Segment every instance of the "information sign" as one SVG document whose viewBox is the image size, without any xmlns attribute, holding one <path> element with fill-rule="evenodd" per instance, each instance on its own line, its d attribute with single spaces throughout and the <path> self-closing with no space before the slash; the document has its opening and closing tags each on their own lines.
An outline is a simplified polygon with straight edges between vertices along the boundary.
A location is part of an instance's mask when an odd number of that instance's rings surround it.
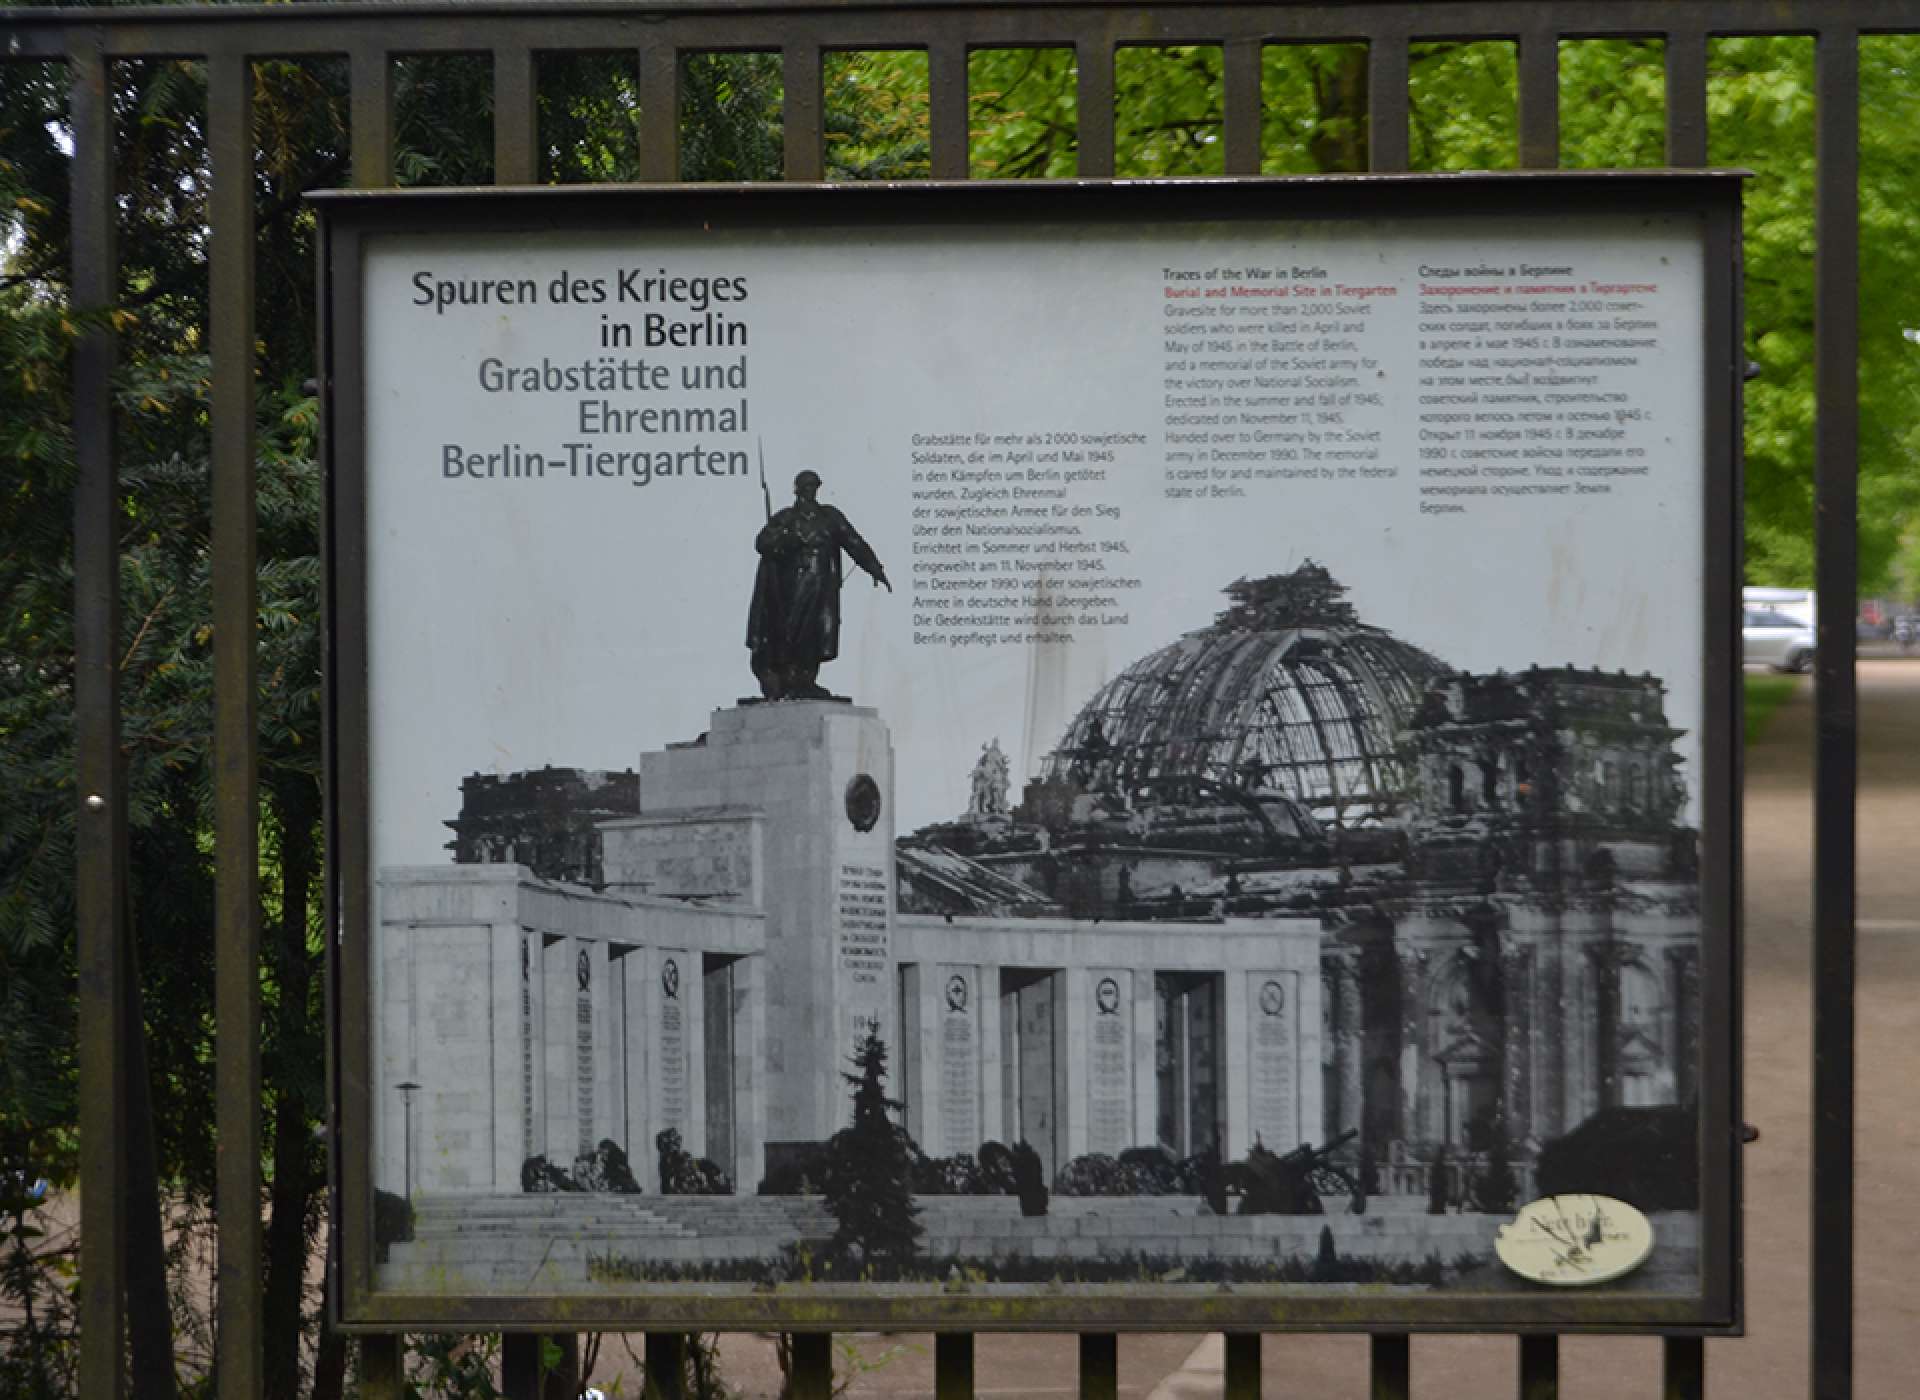
<svg viewBox="0 0 1920 1400">
<path fill-rule="evenodd" d="M 335 881 L 344 918 L 341 1137 L 351 1321 L 573 1320 L 711 1326 L 813 1322 L 982 1326 L 1017 1298 L 1024 1325 L 1377 1324 L 1724 1327 L 1734 1323 L 1734 660 L 1737 182 L 1724 176 L 1566 176 L 1094 187 L 361 195 L 323 198 L 328 247 Z M 1620 1201 L 1650 1222 L 1652 1251 L 1628 1273 L 1569 1296 L 1503 1267 L 1497 1248 L 1523 1202 L 1578 1194 Z"/>
</svg>

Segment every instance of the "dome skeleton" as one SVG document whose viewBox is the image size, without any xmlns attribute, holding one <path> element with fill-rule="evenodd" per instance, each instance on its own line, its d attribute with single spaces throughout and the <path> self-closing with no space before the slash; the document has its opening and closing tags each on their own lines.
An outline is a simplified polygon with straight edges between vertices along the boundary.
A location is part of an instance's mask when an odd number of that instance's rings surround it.
<svg viewBox="0 0 1920 1400">
<path fill-rule="evenodd" d="M 1141 659 L 1103 687 L 1076 716 L 1048 769 L 1055 781 L 1098 766 L 1105 785 L 1124 792 L 1197 780 L 1255 797 L 1280 796 L 1337 825 L 1372 824 L 1405 799 L 1409 779 L 1397 751 L 1398 734 L 1430 682 L 1450 670 L 1431 655 L 1359 620 L 1326 570 L 1309 561 L 1291 574 L 1238 582 L 1226 591 L 1236 602 L 1212 623 Z"/>
</svg>

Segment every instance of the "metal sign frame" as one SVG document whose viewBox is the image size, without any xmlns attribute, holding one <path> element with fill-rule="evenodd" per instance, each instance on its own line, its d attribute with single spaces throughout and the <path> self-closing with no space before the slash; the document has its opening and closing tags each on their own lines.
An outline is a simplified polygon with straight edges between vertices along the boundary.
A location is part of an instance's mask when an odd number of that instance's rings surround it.
<svg viewBox="0 0 1920 1400">
<path fill-rule="evenodd" d="M 1741 719 L 1735 591 L 1740 559 L 1740 179 L 1711 172 L 1536 173 L 1181 180 L 1177 204 L 1161 184 L 1094 181 L 993 185 L 935 182 L 890 186 L 672 186 L 319 193 L 327 583 L 326 706 L 330 925 L 340 931 L 329 981 L 338 1320 L 352 1330 L 607 1328 L 685 1331 L 718 1329 L 1153 1330 L 1217 1329 L 1652 1332 L 1678 1336 L 1740 1331 L 1739 788 Z M 1540 214 L 1648 212 L 1697 216 L 1703 249 L 1703 403 L 1704 731 L 1701 736 L 1701 1290 L 1696 1296 L 1528 1291 L 1391 1296 L 1248 1293 L 1225 1288 L 1146 1284 L 1097 1294 L 953 1292 L 909 1297 L 758 1291 L 720 1298 L 653 1292 L 519 1296 L 402 1294 L 374 1287 L 370 1163 L 356 1146 L 371 1141 L 368 605 L 361 263 L 368 240 L 384 234 L 582 230 L 1001 224 L 1440 216 L 1462 210 L 1522 220 Z"/>
</svg>

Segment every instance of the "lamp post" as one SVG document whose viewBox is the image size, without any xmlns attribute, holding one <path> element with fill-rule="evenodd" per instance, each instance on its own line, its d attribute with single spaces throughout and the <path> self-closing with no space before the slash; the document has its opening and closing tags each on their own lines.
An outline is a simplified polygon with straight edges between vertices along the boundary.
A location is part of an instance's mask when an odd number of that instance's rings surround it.
<svg viewBox="0 0 1920 1400">
<path fill-rule="evenodd" d="M 396 1086 L 403 1096 L 403 1188 L 405 1201 L 411 1206 L 411 1113 L 413 1093 L 423 1086 L 415 1082 L 405 1081 Z"/>
</svg>

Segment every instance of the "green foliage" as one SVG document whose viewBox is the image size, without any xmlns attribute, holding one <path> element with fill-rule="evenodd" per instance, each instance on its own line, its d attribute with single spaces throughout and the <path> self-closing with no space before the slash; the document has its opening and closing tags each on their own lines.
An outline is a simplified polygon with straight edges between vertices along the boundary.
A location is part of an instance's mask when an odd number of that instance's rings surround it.
<svg viewBox="0 0 1920 1400">
<path fill-rule="evenodd" d="M 1710 49 L 1709 156 L 1713 164 L 1744 166 L 1757 172 L 1745 195 L 1747 352 L 1761 372 L 1746 387 L 1747 580 L 1808 585 L 1812 580 L 1813 310 L 1811 271 L 1813 257 L 1812 42 L 1799 39 L 1745 38 L 1716 41 Z"/>
<path fill-rule="evenodd" d="M 925 178 L 931 173 L 928 59 L 923 50 L 833 52 L 823 62 L 825 165 L 829 180 L 900 180 Z"/>
<path fill-rule="evenodd" d="M 976 178 L 1069 178 L 1077 174 L 1077 65 L 1071 48 L 979 49 L 969 55 L 970 173 Z"/>
<path fill-rule="evenodd" d="M 493 1382 L 500 1340 L 496 1335 L 467 1336 L 447 1335 L 418 1335 L 407 1338 L 409 1358 L 405 1389 L 410 1400 L 507 1400 Z"/>
<path fill-rule="evenodd" d="M 869 1030 L 856 1047 L 852 1059 L 856 1072 L 841 1076 L 852 1086 L 853 1122 L 831 1138 L 823 1183 L 825 1203 L 838 1224 L 830 1246 L 834 1265 L 859 1277 L 891 1278 L 901 1276 L 915 1252 L 922 1232 L 911 1193 L 913 1165 L 911 1141 L 891 1116 L 904 1106 L 886 1097 L 885 1083 L 888 1048 L 876 1032 Z"/>
<path fill-rule="evenodd" d="M 1116 138 L 1116 175 L 1133 178 L 1221 174 L 1224 170 L 1224 101 L 1222 87 L 1222 49 L 1210 46 L 1123 47 L 1115 54 Z"/>
<path fill-rule="evenodd" d="M 632 181 L 639 178 L 639 141 L 644 115 L 640 108 L 637 75 L 631 55 L 622 53 L 563 53 L 542 56 L 538 73 L 538 112 L 539 176 L 544 182 L 560 184 Z"/>
<path fill-rule="evenodd" d="M 784 90 L 781 56 L 777 53 L 696 53 L 684 57 L 681 71 L 680 174 L 687 181 L 761 181 L 781 179 L 783 169 L 783 124 L 781 115 Z"/>
<path fill-rule="evenodd" d="M 1666 84 L 1664 42 L 1647 39 L 1568 41 L 1559 47 L 1561 165 L 1570 168 L 1620 168 L 1657 167 L 1665 164 Z"/>
<path fill-rule="evenodd" d="M 1505 40 L 1469 43 L 1421 43 L 1410 46 L 1410 166 L 1416 170 L 1480 169 L 1511 168 L 1517 164 L 1516 47 Z"/>
<path fill-rule="evenodd" d="M 0 1394 L 24 1400 L 53 1400 L 73 1393 L 78 1336 L 73 1285 L 76 1275 L 77 1230 L 59 1228 L 27 1180 L 0 1172 L 0 1317 L 5 1317 L 6 1342 L 0 1349 Z"/>
<path fill-rule="evenodd" d="M 1365 171 L 1368 167 L 1369 133 L 1366 111 L 1367 48 L 1357 44 L 1269 45 L 1263 53 L 1262 92 L 1262 172 L 1268 174 L 1306 174 Z"/>
</svg>

